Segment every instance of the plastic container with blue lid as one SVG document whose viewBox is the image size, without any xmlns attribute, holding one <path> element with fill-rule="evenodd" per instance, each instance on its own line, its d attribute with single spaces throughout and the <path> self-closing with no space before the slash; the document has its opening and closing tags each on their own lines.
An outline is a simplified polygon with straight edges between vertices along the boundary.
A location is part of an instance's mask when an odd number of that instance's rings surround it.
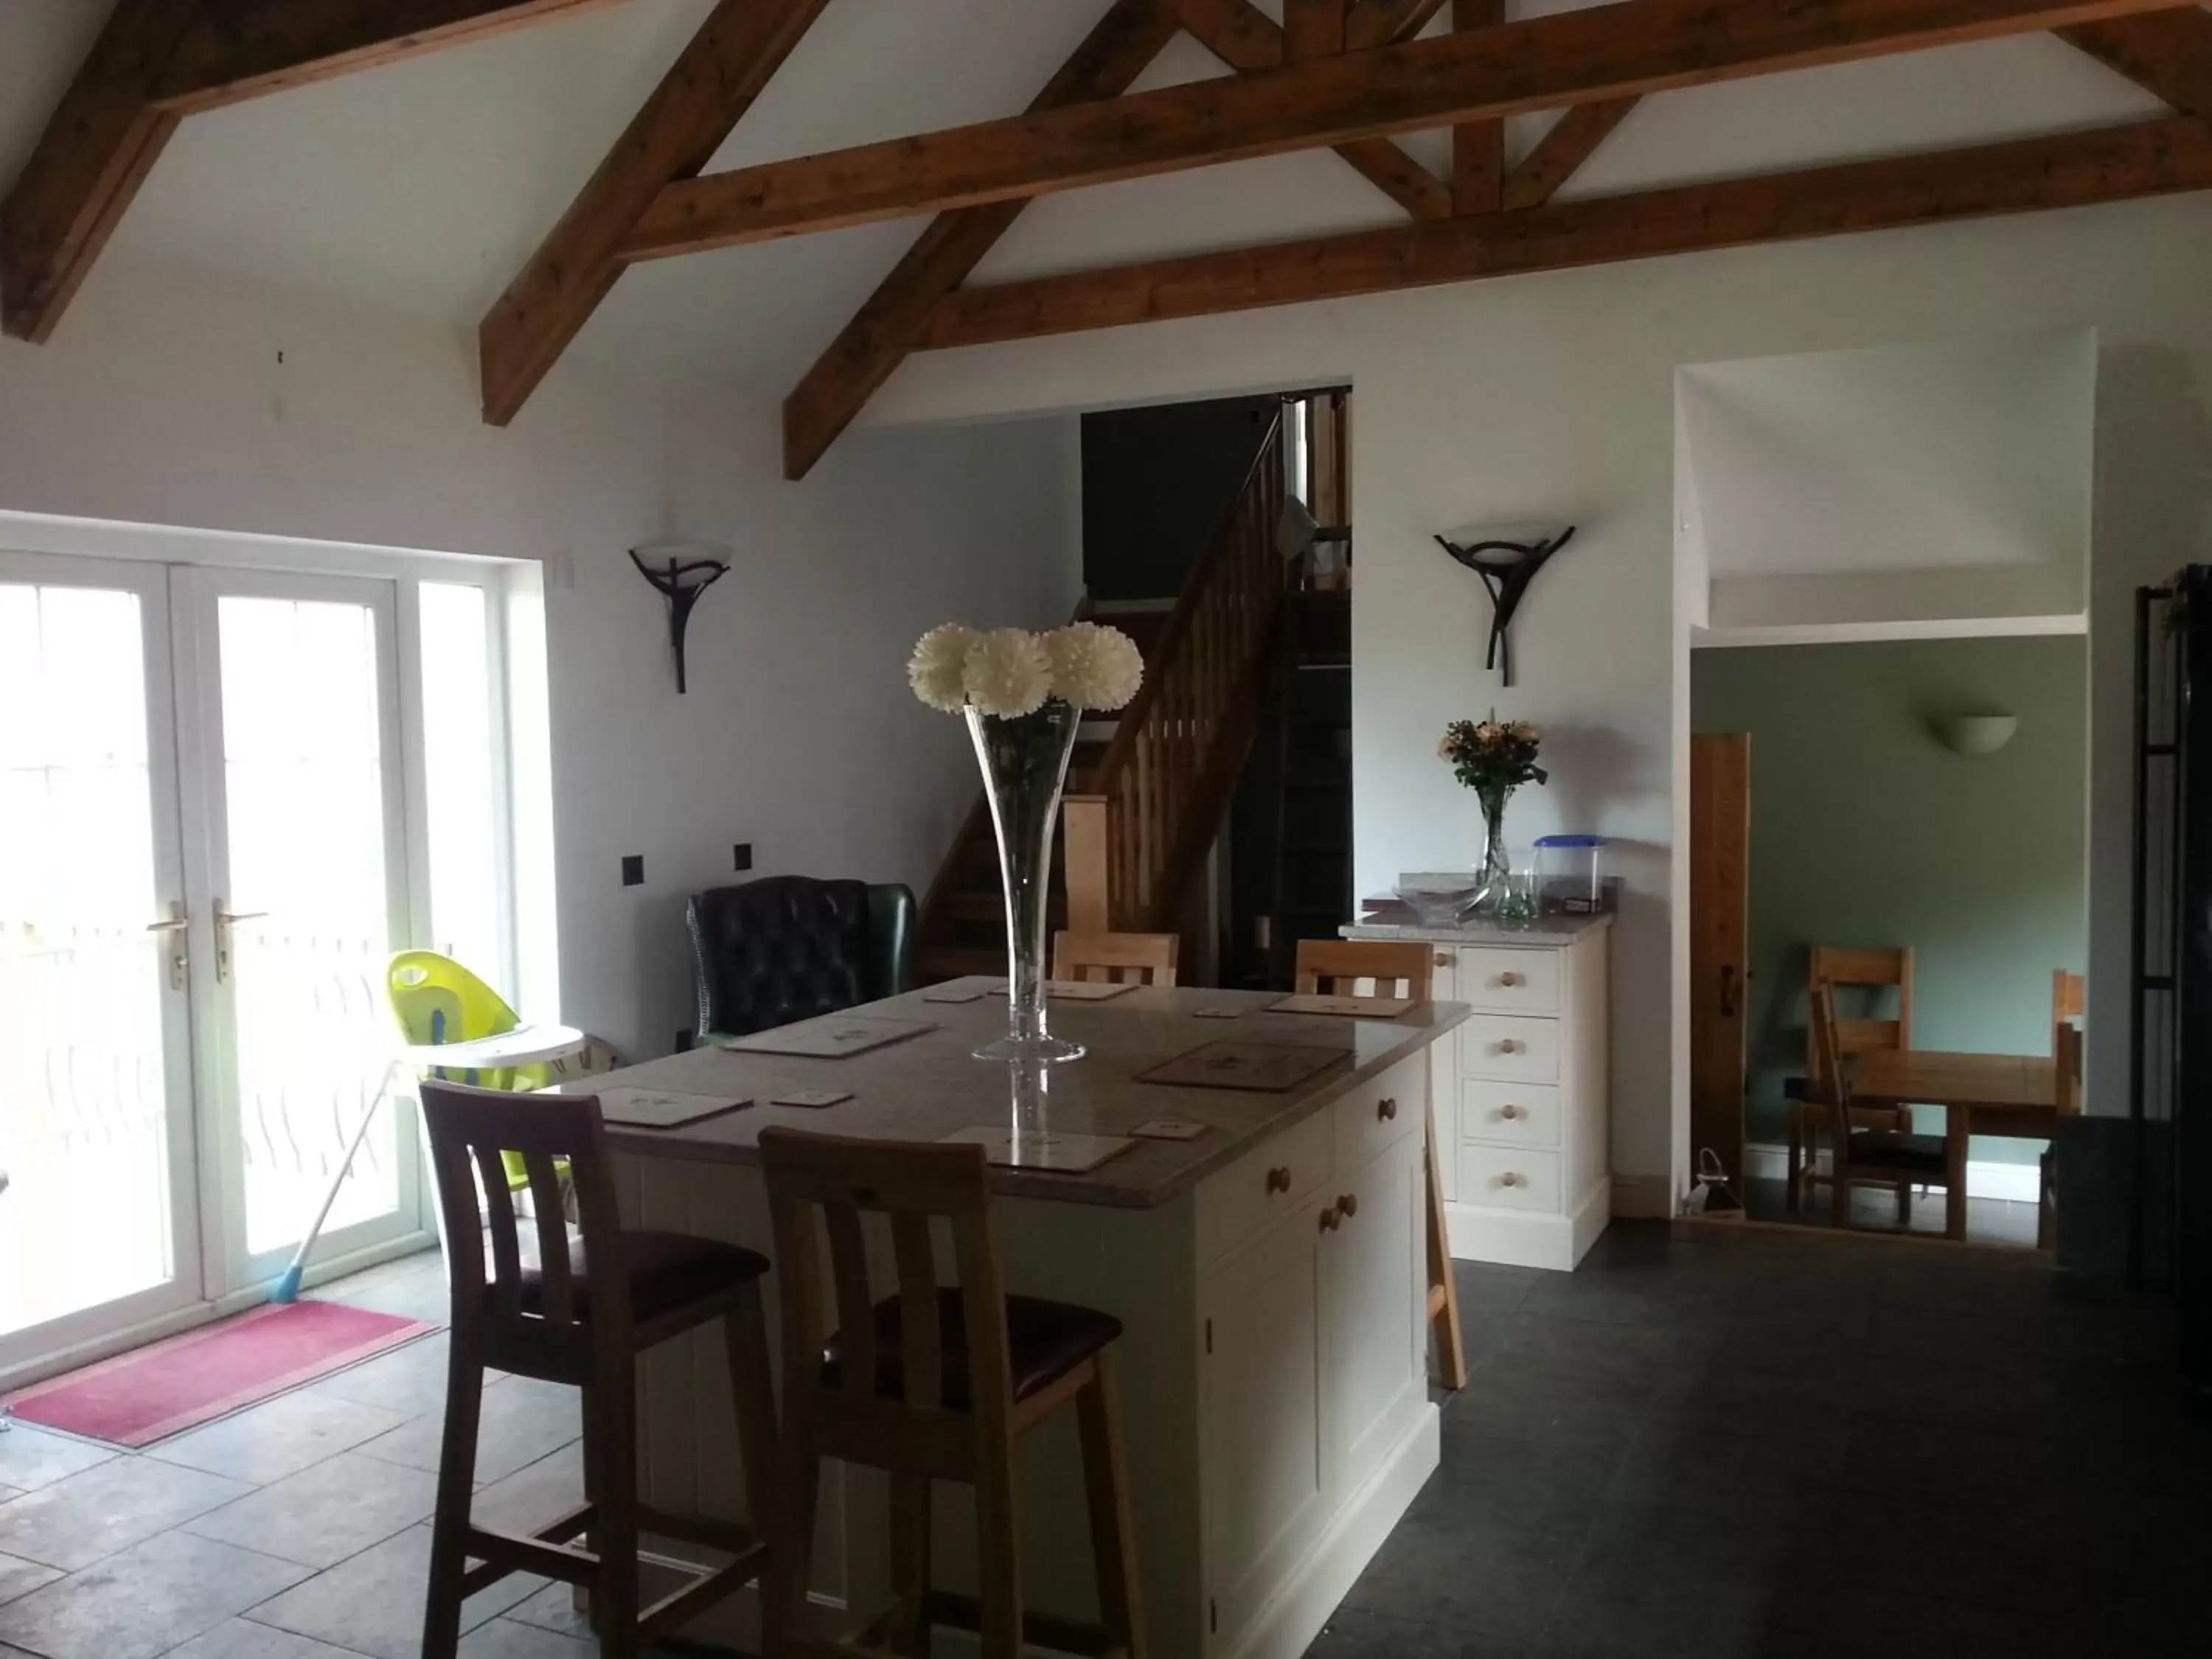
<svg viewBox="0 0 2212 1659">
<path fill-rule="evenodd" d="M 1601 914 L 1610 907 L 1605 880 L 1602 854 L 1607 838 L 1600 836 L 1565 834 L 1537 838 L 1539 914 L 1580 915 Z"/>
</svg>

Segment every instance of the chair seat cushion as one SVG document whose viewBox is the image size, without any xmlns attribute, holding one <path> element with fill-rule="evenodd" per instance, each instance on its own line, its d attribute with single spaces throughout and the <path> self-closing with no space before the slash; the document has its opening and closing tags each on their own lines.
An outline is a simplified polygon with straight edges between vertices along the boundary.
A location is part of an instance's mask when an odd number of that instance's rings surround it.
<svg viewBox="0 0 2212 1659">
<path fill-rule="evenodd" d="M 1946 1144 L 1944 1137 L 1887 1130 L 1855 1130 L 1850 1136 L 1849 1162 L 1854 1165 L 1941 1173 L 1946 1169 Z"/>
<path fill-rule="evenodd" d="M 623 1234 L 634 1322 L 645 1322 L 721 1296 L 739 1284 L 765 1276 L 771 1266 L 767 1258 L 742 1246 L 678 1233 L 627 1230 Z M 592 1311 L 590 1270 L 583 1240 L 572 1237 L 568 1249 L 578 1318 L 588 1321 Z M 519 1278 L 519 1297 L 525 1313 L 543 1315 L 543 1273 L 536 1263 L 525 1263 Z"/>
<path fill-rule="evenodd" d="M 1083 1306 L 1020 1296 L 1006 1298 L 1013 1399 L 1023 1401 L 1047 1388 L 1121 1335 L 1121 1322 L 1109 1315 Z M 972 1405 L 963 1297 L 958 1289 L 945 1288 L 937 1292 L 945 1370 L 943 1404 L 949 1409 L 966 1410 Z M 880 1398 L 905 1399 L 902 1317 L 897 1297 L 875 1304 L 876 1391 Z M 843 1376 L 844 1348 L 841 1332 L 825 1343 L 822 1375 L 825 1387 L 838 1388 Z"/>
</svg>

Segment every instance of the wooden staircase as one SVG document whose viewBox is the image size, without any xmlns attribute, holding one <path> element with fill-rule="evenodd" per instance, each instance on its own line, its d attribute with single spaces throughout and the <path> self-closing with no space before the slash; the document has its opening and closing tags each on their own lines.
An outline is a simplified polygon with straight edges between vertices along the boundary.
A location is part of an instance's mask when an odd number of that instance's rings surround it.
<svg viewBox="0 0 2212 1659">
<path fill-rule="evenodd" d="M 1127 710 L 1086 719 L 1073 754 L 1053 873 L 1050 926 L 1089 931 L 1188 932 L 1185 910 L 1228 809 L 1255 731 L 1285 612 L 1289 585 L 1278 538 L 1285 493 L 1281 419 L 1270 427 L 1224 524 L 1174 602 L 1086 606 L 1084 616 L 1129 633 L 1146 659 L 1145 684 Z M 923 903 L 916 968 L 922 981 L 1006 970 L 1005 920 L 994 838 L 981 794 Z M 1185 960 L 1196 961 L 1196 940 L 1186 939 Z"/>
</svg>

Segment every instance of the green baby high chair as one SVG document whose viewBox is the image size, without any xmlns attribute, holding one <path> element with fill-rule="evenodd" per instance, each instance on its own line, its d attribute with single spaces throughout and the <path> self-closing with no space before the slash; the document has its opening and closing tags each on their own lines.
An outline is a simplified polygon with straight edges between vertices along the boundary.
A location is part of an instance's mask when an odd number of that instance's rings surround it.
<svg viewBox="0 0 2212 1659">
<path fill-rule="evenodd" d="M 430 950 L 407 950 L 392 956 L 387 969 L 386 995 L 406 1044 L 413 1048 L 433 1047 L 502 1035 L 519 1027 L 519 1017 L 496 992 L 458 961 Z M 546 1086 L 552 1080 L 548 1067 L 543 1064 L 489 1070 L 433 1067 L 433 1074 L 441 1080 L 500 1091 L 526 1091 Z M 527 1185 L 527 1174 L 519 1153 L 501 1153 L 511 1189 Z"/>
</svg>

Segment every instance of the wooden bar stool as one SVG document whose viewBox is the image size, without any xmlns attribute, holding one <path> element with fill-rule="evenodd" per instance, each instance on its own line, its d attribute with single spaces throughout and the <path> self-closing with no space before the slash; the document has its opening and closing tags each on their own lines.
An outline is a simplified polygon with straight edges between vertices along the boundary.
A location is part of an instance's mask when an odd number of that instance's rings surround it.
<svg viewBox="0 0 2212 1659">
<path fill-rule="evenodd" d="M 1304 939 L 1297 945 L 1294 986 L 1297 994 L 1430 1001 L 1433 982 L 1431 946 L 1420 941 Z M 1431 1342 L 1431 1378 L 1438 1386 L 1455 1391 L 1465 1386 L 1468 1376 L 1445 1215 L 1433 1103 L 1426 1112 L 1424 1152 L 1428 1190 L 1425 1230 L 1428 1285 L 1426 1308 Z M 1364 994 L 1357 988 L 1364 981 L 1372 988 Z"/>
<path fill-rule="evenodd" d="M 773 1512 L 775 1424 L 759 1285 L 770 1264 L 744 1247 L 684 1235 L 620 1229 L 599 1102 L 592 1097 L 514 1094 L 425 1081 L 420 1090 L 452 1266 L 451 1363 L 422 1644 L 424 1659 L 453 1659 L 465 1597 L 517 1571 L 586 1587 L 602 1654 L 625 1659 L 757 1578 L 765 1601 L 776 1583 L 764 1540 Z M 716 1319 L 724 1322 L 751 1527 L 667 1514 L 639 1503 L 636 1485 L 635 1358 L 658 1343 Z M 525 1536 L 477 1526 L 470 1516 L 483 1375 L 486 1367 L 580 1388 L 586 1501 Z M 638 1540 L 647 1531 L 709 1547 L 735 1558 L 640 1610 Z M 533 1202 L 536 1261 L 526 1262 L 502 1152 L 520 1155 Z M 556 1160 L 566 1160 L 581 1236 L 568 1237 Z M 479 1184 L 488 1213 L 494 1276 L 487 1283 L 483 1250 L 466 1248 L 480 1234 Z"/>
<path fill-rule="evenodd" d="M 1056 980 L 1174 987 L 1180 938 L 1172 933 L 1081 933 L 1061 929 L 1054 934 L 1052 977 Z"/>
<path fill-rule="evenodd" d="M 1122 1329 L 1111 1316 L 1072 1304 L 1004 1294 L 991 1228 L 986 1158 L 980 1145 L 897 1144 L 769 1127 L 759 1138 L 779 1261 L 784 1363 L 781 1599 L 770 1615 L 769 1652 L 792 1659 L 926 1652 L 932 1625 L 975 1630 L 982 1659 L 1018 1659 L 1024 1639 L 1054 1650 L 1143 1659 L 1142 1620 L 1110 1347 Z M 1077 1410 L 1101 1618 L 1096 1629 L 1027 1613 L 1022 1603 L 1013 1455 L 1019 1437 L 1071 1404 Z M 809 1638 L 803 1630 L 820 1460 L 827 1456 L 890 1474 L 893 1601 L 849 1643 Z M 932 1481 L 965 1482 L 975 1491 L 979 1599 L 936 1593 L 931 1584 Z M 896 1293 L 878 1302 L 871 1291 L 862 1218 L 887 1217 L 897 1279 Z M 931 1224 L 949 1223 L 957 1288 L 938 1284 Z M 825 1231 L 838 1329 L 825 1340 L 821 1327 L 824 1292 L 817 1237 Z"/>
</svg>

